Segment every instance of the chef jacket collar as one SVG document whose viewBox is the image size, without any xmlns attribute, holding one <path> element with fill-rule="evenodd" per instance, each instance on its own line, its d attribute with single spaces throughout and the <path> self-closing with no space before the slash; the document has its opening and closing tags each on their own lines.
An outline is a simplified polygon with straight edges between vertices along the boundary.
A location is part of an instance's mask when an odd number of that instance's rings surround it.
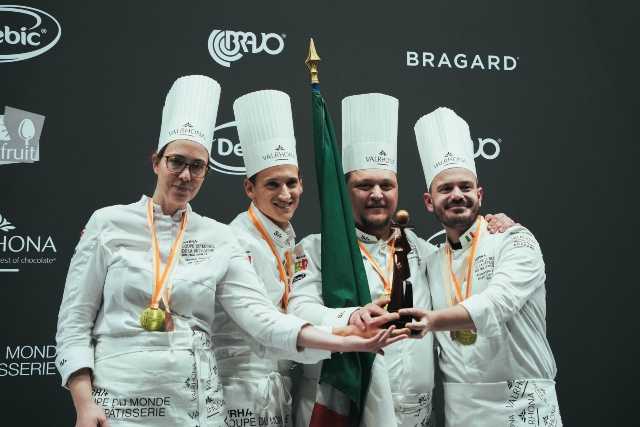
<svg viewBox="0 0 640 427">
<path fill-rule="evenodd" d="M 375 236 L 367 233 L 361 230 L 356 226 L 355 231 L 356 229 L 356 235 L 358 239 L 364 243 L 374 244 L 378 243 L 383 242 L 383 239 L 379 239 Z M 385 243 L 390 241 L 394 236 L 395 232 L 392 232 L 390 237 L 385 241 L 384 240 Z"/>
<path fill-rule="evenodd" d="M 473 225 L 462 234 L 459 239 L 459 245 L 453 245 L 447 237 L 447 244 L 454 250 L 461 250 L 459 249 L 465 250 L 471 246 L 473 239 L 473 237 L 477 231 L 478 225 L 477 217 Z"/>
<path fill-rule="evenodd" d="M 265 215 L 252 203 L 251 204 L 253 211 L 259 219 L 274 242 L 281 248 L 289 248 L 295 245 L 295 239 L 296 235 L 292 226 L 289 222 L 286 229 L 284 230 L 277 225 L 269 218 Z"/>
<path fill-rule="evenodd" d="M 185 211 L 191 214 L 192 210 L 190 204 L 187 204 L 185 208 L 178 209 L 171 217 L 172 220 L 178 222 L 182 220 L 182 215 Z M 164 214 L 160 205 L 154 202 L 153 204 L 154 210 L 154 216 L 159 214 L 164 216 Z M 145 195 L 142 195 L 140 202 L 146 206 L 147 200 L 151 198 Z"/>
</svg>

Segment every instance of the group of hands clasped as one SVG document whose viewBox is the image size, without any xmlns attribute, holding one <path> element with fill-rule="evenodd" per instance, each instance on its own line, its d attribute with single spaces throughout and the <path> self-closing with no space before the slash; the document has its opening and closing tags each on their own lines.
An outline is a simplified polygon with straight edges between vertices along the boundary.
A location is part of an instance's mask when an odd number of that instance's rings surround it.
<svg viewBox="0 0 640 427">
<path fill-rule="evenodd" d="M 348 341 L 347 346 L 353 351 L 384 354 L 382 348 L 407 338 L 420 339 L 428 333 L 428 316 L 425 310 L 414 308 L 404 308 L 396 312 L 388 312 L 385 308 L 391 300 L 387 297 L 382 297 L 360 308 L 352 313 L 347 326 L 334 328 L 332 333 L 345 337 Z M 413 320 L 400 327 L 390 323 L 398 321 L 402 317 L 410 316 Z"/>
</svg>

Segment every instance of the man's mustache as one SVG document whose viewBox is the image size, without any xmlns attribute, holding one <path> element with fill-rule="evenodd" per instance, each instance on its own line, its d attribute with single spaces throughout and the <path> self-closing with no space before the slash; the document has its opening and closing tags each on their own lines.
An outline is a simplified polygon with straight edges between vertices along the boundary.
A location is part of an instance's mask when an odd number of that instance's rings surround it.
<svg viewBox="0 0 640 427">
<path fill-rule="evenodd" d="M 473 207 L 473 202 L 472 200 L 467 198 L 463 198 L 446 204 L 444 208 L 464 207 L 469 208 Z"/>
<path fill-rule="evenodd" d="M 386 207 L 386 203 L 382 202 L 383 203 L 377 202 L 372 202 L 374 203 L 370 203 L 365 206 L 367 208 L 382 208 Z"/>
</svg>

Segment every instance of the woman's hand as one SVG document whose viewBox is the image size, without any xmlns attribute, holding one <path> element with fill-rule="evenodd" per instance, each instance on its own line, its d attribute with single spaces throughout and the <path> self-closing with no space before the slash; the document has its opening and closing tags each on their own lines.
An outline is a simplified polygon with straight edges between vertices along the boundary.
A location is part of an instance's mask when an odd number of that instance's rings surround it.
<svg viewBox="0 0 640 427">
<path fill-rule="evenodd" d="M 372 352 L 376 353 L 381 352 L 382 348 L 409 337 L 406 333 L 400 334 L 393 334 L 396 328 L 392 325 L 387 329 L 382 329 L 369 338 L 361 337 L 363 336 L 350 335 L 342 337 L 343 342 L 340 344 L 340 348 L 335 351 L 341 352 Z"/>
<path fill-rule="evenodd" d="M 68 381 L 67 385 L 71 393 L 77 417 L 75 427 L 110 427 L 104 412 L 93 400 L 91 396 L 92 391 L 91 374 L 89 369 L 85 368 L 75 372 Z"/>
<path fill-rule="evenodd" d="M 394 343 L 408 337 L 406 328 L 403 329 L 404 333 L 395 333 L 395 326 L 385 329 L 380 329 L 371 337 L 365 337 L 347 334 L 347 332 L 353 331 L 357 331 L 358 328 L 352 325 L 345 327 L 353 329 L 343 329 L 339 332 L 345 333 L 345 336 L 326 332 L 308 324 L 303 326 L 298 335 L 297 343 L 298 347 L 314 348 L 327 350 L 333 352 L 377 352 L 386 346 Z"/>
<path fill-rule="evenodd" d="M 79 407 L 76 407 L 77 417 L 75 427 L 109 427 L 109 423 L 103 410 L 96 404 L 92 400 Z"/>
</svg>

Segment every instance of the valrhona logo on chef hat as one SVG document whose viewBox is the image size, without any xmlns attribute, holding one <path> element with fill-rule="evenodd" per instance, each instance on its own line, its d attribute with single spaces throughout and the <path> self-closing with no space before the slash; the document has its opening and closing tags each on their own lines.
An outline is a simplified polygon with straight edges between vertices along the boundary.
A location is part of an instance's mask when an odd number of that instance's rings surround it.
<svg viewBox="0 0 640 427">
<path fill-rule="evenodd" d="M 174 140 L 185 139 L 201 144 L 211 153 L 211 149 L 219 101 L 221 89 L 219 84 L 214 80 L 204 75 L 190 75 L 178 78 L 173 84 L 166 97 L 162 115 L 162 123 L 158 147 L 158 151 Z"/>
<path fill-rule="evenodd" d="M 342 100 L 342 158 L 344 173 L 362 169 L 384 169 L 396 172 L 397 168 L 397 146 L 398 100 L 392 96 L 376 93 L 349 96 Z"/>
<path fill-rule="evenodd" d="M 262 90 L 243 95 L 234 102 L 233 107 L 239 139 L 242 148 L 247 178 L 267 168 L 279 165 L 293 165 L 298 166 L 290 97 L 284 92 L 273 90 Z"/>
<path fill-rule="evenodd" d="M 421 117 L 416 123 L 414 127 L 418 148 L 428 189 L 436 175 L 449 168 L 459 167 L 467 169 L 477 176 L 474 159 L 474 150 L 469 128 L 466 122 L 452 110 L 444 107 L 440 107 L 434 111 Z"/>
</svg>

